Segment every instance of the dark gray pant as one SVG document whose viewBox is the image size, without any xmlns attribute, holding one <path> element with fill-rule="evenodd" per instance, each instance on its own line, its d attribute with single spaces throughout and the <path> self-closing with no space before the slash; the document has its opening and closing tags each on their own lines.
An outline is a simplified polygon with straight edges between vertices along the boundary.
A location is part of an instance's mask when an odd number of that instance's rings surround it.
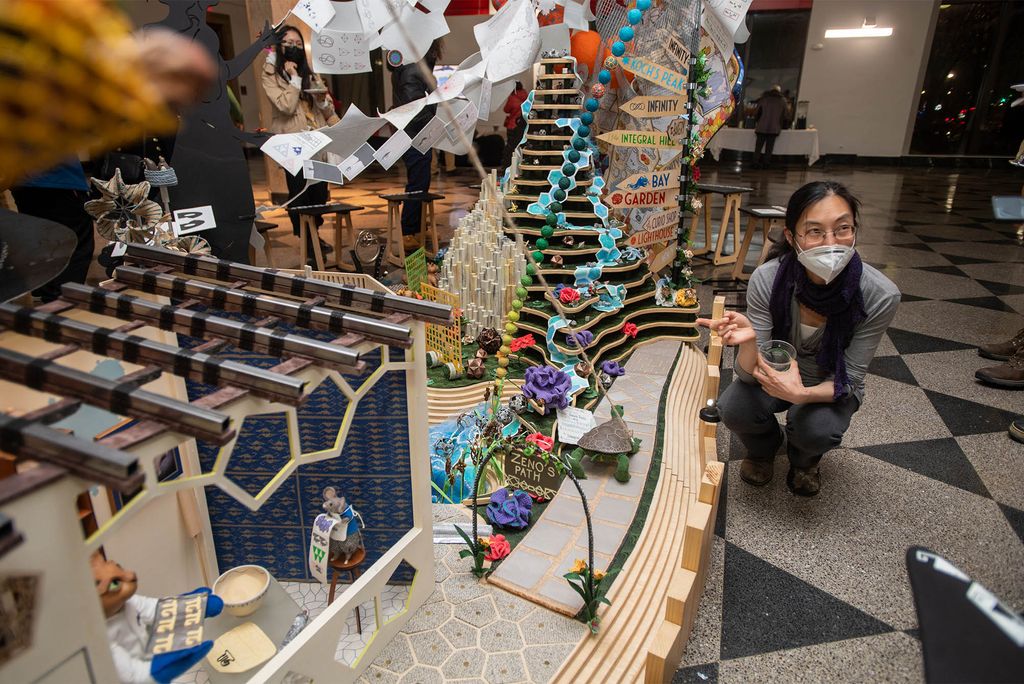
<svg viewBox="0 0 1024 684">
<path fill-rule="evenodd" d="M 754 460 L 771 461 L 782 442 L 782 431 L 774 414 L 788 409 L 786 431 L 788 457 L 793 467 L 808 468 L 817 465 L 824 453 L 839 446 L 852 417 L 859 407 L 859 400 L 849 395 L 834 403 L 819 403 L 796 405 L 771 397 L 757 384 L 748 384 L 736 378 L 723 392 L 718 403 L 723 423 L 735 434 L 747 449 L 747 458 Z"/>
</svg>

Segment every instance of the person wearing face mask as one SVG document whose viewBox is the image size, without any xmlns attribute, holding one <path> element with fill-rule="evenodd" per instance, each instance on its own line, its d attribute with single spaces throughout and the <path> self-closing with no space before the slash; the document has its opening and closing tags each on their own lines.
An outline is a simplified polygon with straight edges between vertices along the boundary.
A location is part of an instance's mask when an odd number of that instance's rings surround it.
<svg viewBox="0 0 1024 684">
<path fill-rule="evenodd" d="M 323 83 L 308 65 L 302 36 L 296 28 L 287 25 L 280 28 L 282 39 L 268 55 L 261 77 L 263 88 L 272 105 L 272 118 L 269 130 L 274 134 L 298 132 L 317 129 L 337 123 L 338 119 L 329 94 Z M 327 203 L 329 199 L 329 186 L 325 183 L 316 183 L 303 192 L 306 182 L 302 174 L 295 175 L 285 172 L 290 199 L 297 196 L 290 205 L 294 207 Z M 298 213 L 290 213 L 294 235 L 300 235 Z M 331 249 L 321 239 L 321 246 L 325 253 Z M 311 235 L 307 253 L 312 258 Z M 317 216 L 317 227 L 324 220 Z"/>
<path fill-rule="evenodd" d="M 784 442 L 790 463 L 786 485 L 797 495 L 814 496 L 820 489 L 819 462 L 826 451 L 838 447 L 852 417 L 864 400 L 864 375 L 883 335 L 895 316 L 901 295 L 896 286 L 875 268 L 862 262 L 855 249 L 860 203 L 843 184 L 831 181 L 816 181 L 799 188 L 788 201 L 783 237 L 751 276 L 747 293 L 747 315 L 728 311 L 721 319 L 698 319 L 697 323 L 718 331 L 724 344 L 737 347 L 734 369 L 737 380 L 722 393 L 718 404 L 724 424 L 738 437 L 748 451 L 740 470 L 741 479 L 755 486 L 766 485 L 773 477 L 774 459 Z M 787 371 L 776 371 L 759 354 L 759 345 L 769 340 L 787 340 L 796 350 L 796 358 Z M 787 410 L 787 424 L 784 432 L 773 414 Z"/>
</svg>

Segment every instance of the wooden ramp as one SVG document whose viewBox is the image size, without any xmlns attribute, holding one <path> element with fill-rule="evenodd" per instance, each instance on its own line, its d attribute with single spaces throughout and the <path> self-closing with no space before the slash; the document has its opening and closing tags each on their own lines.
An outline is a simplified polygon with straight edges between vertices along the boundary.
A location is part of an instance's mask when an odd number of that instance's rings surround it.
<svg viewBox="0 0 1024 684">
<path fill-rule="evenodd" d="M 665 410 L 665 432 L 660 477 L 642 534 L 608 595 L 612 605 L 603 610 L 600 634 L 585 638 L 562 665 L 552 680 L 563 684 L 594 681 L 625 682 L 670 682 L 689 636 L 704 587 L 723 465 L 715 459 L 714 425 L 701 424 L 697 414 L 708 397 L 717 398 L 721 341 L 712 337 L 708 359 L 691 345 L 684 345 L 668 388 Z M 723 298 L 716 298 L 715 310 L 725 306 Z"/>
</svg>

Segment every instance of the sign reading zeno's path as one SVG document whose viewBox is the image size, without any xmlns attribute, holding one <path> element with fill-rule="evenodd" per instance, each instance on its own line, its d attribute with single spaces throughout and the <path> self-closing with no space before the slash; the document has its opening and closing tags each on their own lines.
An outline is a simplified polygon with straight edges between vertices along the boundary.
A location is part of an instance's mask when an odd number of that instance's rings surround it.
<svg viewBox="0 0 1024 684">
<path fill-rule="evenodd" d="M 686 69 L 681 73 L 660 65 L 635 56 L 625 55 L 618 58 L 620 65 L 625 69 L 644 79 L 680 94 L 684 94 L 687 86 Z"/>
<path fill-rule="evenodd" d="M 545 499 L 553 499 L 558 492 L 562 477 L 551 463 L 532 455 L 527 455 L 517 449 L 505 455 L 505 469 L 506 485 L 509 490 L 521 489 Z"/>
</svg>

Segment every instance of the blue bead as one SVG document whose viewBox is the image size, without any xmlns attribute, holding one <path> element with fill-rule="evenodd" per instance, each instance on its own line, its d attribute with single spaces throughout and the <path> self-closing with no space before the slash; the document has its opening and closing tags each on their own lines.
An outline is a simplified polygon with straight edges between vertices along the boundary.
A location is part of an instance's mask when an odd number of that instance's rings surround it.
<svg viewBox="0 0 1024 684">
<path fill-rule="evenodd" d="M 576 171 L 576 166 L 570 162 L 566 162 L 562 167 L 562 171 L 564 175 L 570 177 L 574 175 Z"/>
<path fill-rule="evenodd" d="M 627 15 L 627 19 L 631 25 L 635 25 L 639 23 L 642 19 L 643 13 L 638 9 L 631 9 Z"/>
<path fill-rule="evenodd" d="M 577 128 L 577 135 L 584 138 L 588 137 L 590 134 L 590 130 L 588 126 L 582 125 Z"/>
<path fill-rule="evenodd" d="M 647 11 L 651 6 L 651 0 L 637 0 L 636 8 L 642 12 Z"/>
<path fill-rule="evenodd" d="M 585 103 L 585 109 L 591 112 L 597 111 L 599 107 L 599 103 L 597 99 L 593 98 L 588 98 Z"/>
<path fill-rule="evenodd" d="M 606 69 L 602 69 L 598 75 L 598 79 L 601 84 L 607 85 L 611 80 L 611 76 L 610 72 Z"/>
<path fill-rule="evenodd" d="M 613 55 L 617 57 L 622 56 L 625 52 L 625 46 L 623 42 L 619 41 L 615 41 L 612 46 L 611 51 Z"/>
<path fill-rule="evenodd" d="M 583 151 L 587 147 L 587 143 L 583 138 L 579 137 L 574 137 L 572 140 L 572 145 L 575 150 Z"/>
<path fill-rule="evenodd" d="M 634 36 L 634 32 L 632 28 L 628 26 L 625 26 L 619 29 L 619 38 L 624 42 L 628 42 L 632 40 Z"/>
<path fill-rule="evenodd" d="M 579 161 L 580 157 L 580 152 L 574 149 L 570 149 L 567 153 L 566 157 L 570 161 L 575 163 Z M 562 198 L 557 198 L 561 201 Z"/>
<path fill-rule="evenodd" d="M 572 183 L 570 179 L 565 177 L 561 177 L 558 182 L 559 189 L 565 190 L 569 189 L 569 188 Z"/>
<path fill-rule="evenodd" d="M 552 196 L 559 202 L 565 201 L 567 195 L 566 191 L 561 189 L 557 189 L 552 192 Z"/>
<path fill-rule="evenodd" d="M 579 119 L 582 123 L 589 126 L 593 123 L 594 117 L 591 112 L 585 112 L 580 115 Z"/>
</svg>

